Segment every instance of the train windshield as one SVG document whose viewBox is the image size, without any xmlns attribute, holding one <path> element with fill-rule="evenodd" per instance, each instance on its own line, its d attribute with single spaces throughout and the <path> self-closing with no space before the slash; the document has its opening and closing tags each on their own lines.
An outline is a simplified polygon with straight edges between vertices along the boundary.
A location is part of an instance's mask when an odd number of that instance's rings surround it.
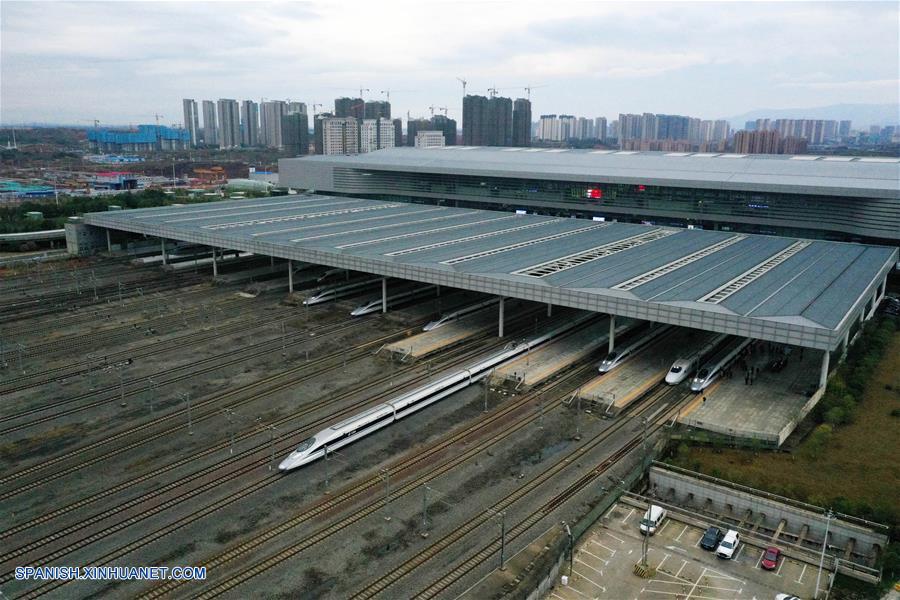
<svg viewBox="0 0 900 600">
<path fill-rule="evenodd" d="M 311 448 L 315 442 L 315 438 L 311 437 L 303 441 L 295 450 L 297 453 L 304 452 Z"/>
<path fill-rule="evenodd" d="M 698 373 L 697 378 L 700 379 L 705 379 L 709 374 L 709 370 L 707 369 L 701 369 Z"/>
<path fill-rule="evenodd" d="M 680 365 L 676 365 L 671 368 L 670 372 L 675 374 L 679 373 L 683 370 L 681 366 Z"/>
<path fill-rule="evenodd" d="M 605 360 L 605 361 L 609 362 L 613 361 L 617 358 L 618 354 L 617 352 L 610 352 L 607 356 Z"/>
</svg>

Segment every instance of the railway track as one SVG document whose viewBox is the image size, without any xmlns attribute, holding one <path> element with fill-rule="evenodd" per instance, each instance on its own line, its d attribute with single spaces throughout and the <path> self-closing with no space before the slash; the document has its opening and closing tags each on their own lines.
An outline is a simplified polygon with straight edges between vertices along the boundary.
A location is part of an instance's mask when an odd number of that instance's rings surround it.
<svg viewBox="0 0 900 600">
<path fill-rule="evenodd" d="M 419 490 L 424 485 L 481 454 L 490 448 L 539 420 L 542 413 L 536 409 L 536 401 L 543 401 L 546 396 L 555 394 L 553 400 L 544 406 L 547 410 L 559 406 L 567 395 L 558 392 L 565 387 L 569 391 L 578 384 L 594 375 L 594 367 L 587 366 L 571 371 L 537 390 L 522 395 L 492 412 L 482 416 L 468 427 L 424 447 L 417 447 L 415 455 L 398 458 L 386 469 L 393 479 L 422 466 L 429 466 L 428 470 L 403 483 L 391 493 L 391 501 Z M 215 571 L 240 559 L 246 560 L 251 553 L 301 525 L 330 512 L 373 491 L 383 484 L 379 476 L 374 476 L 345 488 L 326 500 L 321 501 L 282 524 L 272 528 L 204 562 L 209 571 Z M 214 597 L 279 564 L 285 560 L 326 540 L 353 524 L 382 510 L 381 498 L 371 501 L 338 521 L 319 529 L 302 540 L 275 554 L 240 571 L 197 597 Z M 145 599 L 168 597 L 182 582 L 167 582 L 150 590 L 140 597 Z M 461 454 L 441 459 L 441 454 L 465 439 L 480 434 L 485 438 L 467 448 Z M 492 431 L 502 420 L 511 418 L 515 420 L 502 424 L 500 431 Z"/>
<path fill-rule="evenodd" d="M 44 564 L 112 534 L 138 521 L 163 511 L 220 485 L 237 480 L 266 464 L 269 460 L 267 456 L 261 456 L 248 464 L 238 467 L 226 478 L 218 478 L 203 485 L 141 512 L 139 517 L 128 519 L 35 560 L 28 560 L 29 564 Z M 274 473 L 252 483 L 209 506 L 203 508 L 111 553 L 91 564 L 103 564 L 180 529 L 190 522 L 220 509 L 229 504 L 279 480 L 281 475 Z M 289 434 L 306 435 L 334 421 L 359 411 L 360 405 L 353 405 L 309 423 Z M 469 360 L 477 354 L 485 351 L 482 347 L 468 350 L 453 358 L 450 365 L 442 365 L 442 368 L 449 368 Z M 37 546 L 27 545 L 0 557 L 0 562 L 8 561 L 46 543 Z M 76 531 L 105 518 L 109 515 L 120 513 L 123 507 L 115 507 L 87 523 L 69 529 Z M 398 389 L 389 389 L 381 392 L 368 400 L 369 404 L 380 401 L 389 396 L 398 393 Z M 431 375 L 426 373 L 405 384 L 405 388 L 427 380 Z M 250 450 L 248 454 L 269 453 L 264 443 Z M 377 381 L 367 383 L 362 389 L 368 389 L 387 382 L 388 376 Z M 68 534 L 68 529 L 48 535 L 48 542 Z M 129 507 L 135 507 L 151 498 L 140 498 L 128 502 Z M 0 577 L 0 584 L 8 581 L 13 577 L 11 572 Z M 3 532 L 1 539 L 19 532 L 19 530 Z M 295 419 L 299 415 L 290 415 L 279 420 L 285 422 Z M 289 441 L 281 451 L 285 451 L 294 444 Z M 166 487 L 173 489 L 181 486 L 180 482 Z M 169 489 L 163 489 L 159 493 L 153 492 L 151 496 L 155 497 Z M 227 447 L 226 443 L 218 446 L 217 451 Z M 220 465 L 214 465 L 213 470 L 219 469 Z M 198 478 L 196 473 L 190 478 Z M 154 476 L 158 475 L 160 471 L 155 471 Z M 197 460 L 195 454 L 191 460 Z M 346 394 L 351 395 L 360 390 Z"/>
<path fill-rule="evenodd" d="M 264 356 L 283 347 L 286 349 L 309 342 L 309 335 L 283 341 L 279 338 L 264 340 L 242 347 L 238 352 L 226 352 L 203 358 L 193 362 L 169 368 L 165 371 L 135 378 L 123 382 L 123 386 L 130 387 L 124 394 L 126 399 L 146 391 L 146 380 L 149 376 L 160 386 L 181 382 L 191 378 Z M 120 386 L 113 384 L 106 387 L 0 417 L 0 423 L 5 423 L 56 408 L 62 407 L 106 393 L 112 393 L 105 398 L 35 418 L 27 422 L 8 426 L 0 430 L 0 435 L 16 432 L 66 416 L 121 400 L 121 394 L 117 392 Z M 359 326 L 366 321 L 358 319 L 346 319 L 335 323 L 325 324 L 309 331 L 310 336 L 329 335 L 339 333 Z M 255 327 L 244 326 L 245 331 L 252 331 Z M 0 478 L 0 484 L 5 482 L 5 478 Z"/>
<path fill-rule="evenodd" d="M 100 448 L 120 439 L 151 428 L 165 422 L 184 417 L 186 410 L 180 410 L 159 417 L 76 449 L 66 451 L 63 455 L 45 459 L 39 463 L 0 478 L 0 485 L 9 484 L 31 474 L 39 473 L 50 467 Z M 206 412 L 198 412 L 206 407 L 218 405 L 224 400 L 237 397 L 250 390 L 260 388 L 272 380 L 306 370 L 311 366 L 318 366 L 335 357 L 343 357 L 345 353 L 341 351 L 301 365 L 251 384 L 197 401 L 192 403 L 192 420 L 197 423 L 215 413 L 216 409 Z M 156 438 L 157 436 L 151 436 L 122 448 L 106 451 L 103 455 L 61 473 L 46 474 L 36 481 L 17 485 L 16 489 L 0 493 L 0 500 L 14 496 L 64 475 Z M 168 381 L 158 377 L 158 383 L 162 385 L 176 382 L 195 377 L 199 374 L 221 368 L 223 365 L 214 365 L 201 370 L 178 375 Z M 360 325 L 361 321 L 357 320 L 353 322 L 319 332 L 332 335 Z M 274 350 L 267 349 L 243 360 L 260 356 Z M 178 425 L 168 431 L 182 429 L 187 425 Z M 237 406 L 251 400 L 244 400 L 230 406 Z M 311 373 L 305 378 L 311 378 L 319 373 Z M 296 341 L 296 344 L 305 343 L 308 339 Z M 100 402 L 105 403 L 116 399 L 114 398 Z M 292 381 L 292 385 L 305 379 Z M 144 390 L 137 390 L 130 393 L 138 393 Z M 381 339 L 390 339 L 390 335 Z"/>
<path fill-rule="evenodd" d="M 483 511 L 412 557 L 390 572 L 383 575 L 352 596 L 353 600 L 363 600 L 376 597 L 405 577 L 429 562 L 500 513 L 505 511 L 597 448 L 636 419 L 661 404 L 663 413 L 655 418 L 650 432 L 654 433 L 675 414 L 679 406 L 692 395 L 676 388 L 668 388 L 663 385 L 653 389 L 641 399 L 629 419 L 623 419 L 576 449 L 562 460 L 544 470 L 536 477 L 495 503 L 489 510 Z M 547 501 L 530 511 L 505 532 L 507 543 L 515 540 L 593 482 L 613 465 L 640 446 L 642 434 L 632 435 L 622 446 Z M 496 539 L 486 544 L 455 567 L 412 596 L 424 599 L 433 598 L 496 554 L 500 548 L 500 540 Z M 212 595 L 202 594 L 198 598 L 208 598 Z"/>
<path fill-rule="evenodd" d="M 104 362 L 100 364 L 97 359 L 74 360 L 68 364 L 51 368 L 6 380 L 0 388 L 1 393 L 12 393 L 47 384 L 63 379 L 85 375 L 124 360 L 144 358 L 175 348 L 181 348 L 224 336 L 265 327 L 266 323 L 259 321 L 260 317 L 277 321 L 297 314 L 296 309 L 282 309 L 269 314 L 256 314 L 240 320 L 213 327 L 205 328 L 172 338 L 154 341 L 139 347 L 103 355 Z M 128 332 L 117 334 L 116 339 L 128 336 L 134 337 L 134 328 L 128 327 Z M 186 316 L 179 315 L 172 318 L 169 323 L 181 322 Z M 50 408 L 49 404 L 34 410 L 38 412 Z M 0 423 L 16 417 L 0 417 Z M 93 342 L 85 341 L 82 347 L 90 347 Z M 128 383 L 133 383 L 139 379 L 132 379 Z M 73 346 L 69 351 L 76 350 Z"/>
</svg>

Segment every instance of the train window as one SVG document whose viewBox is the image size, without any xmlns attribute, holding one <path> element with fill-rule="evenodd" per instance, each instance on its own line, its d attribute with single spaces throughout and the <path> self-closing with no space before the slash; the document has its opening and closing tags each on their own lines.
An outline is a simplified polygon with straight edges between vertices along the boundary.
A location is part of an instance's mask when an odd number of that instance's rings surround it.
<svg viewBox="0 0 900 600">
<path fill-rule="evenodd" d="M 315 438 L 312 437 L 305 440 L 296 448 L 295 452 L 303 452 L 307 450 L 312 447 L 315 442 Z"/>
</svg>

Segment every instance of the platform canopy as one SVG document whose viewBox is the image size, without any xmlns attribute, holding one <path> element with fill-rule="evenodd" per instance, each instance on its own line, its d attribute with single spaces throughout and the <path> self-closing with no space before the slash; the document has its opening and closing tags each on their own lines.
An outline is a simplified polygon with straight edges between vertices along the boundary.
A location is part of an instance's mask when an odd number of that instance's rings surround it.
<svg viewBox="0 0 900 600">
<path fill-rule="evenodd" d="M 813 348 L 833 350 L 839 345 L 855 320 L 874 307 L 888 273 L 897 260 L 897 248 L 713 231 L 686 229 L 316 195 L 289 196 L 87 214 L 83 220 L 88 225 L 237 250 L 445 286 Z"/>
</svg>

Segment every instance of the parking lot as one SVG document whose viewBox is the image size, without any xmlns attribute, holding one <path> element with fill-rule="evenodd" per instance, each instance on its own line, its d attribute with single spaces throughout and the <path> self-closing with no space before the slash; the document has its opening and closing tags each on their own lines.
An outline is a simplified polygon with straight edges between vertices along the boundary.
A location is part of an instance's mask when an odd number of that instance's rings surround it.
<svg viewBox="0 0 900 600">
<path fill-rule="evenodd" d="M 732 560 L 723 560 L 698 546 L 704 530 L 670 515 L 650 541 L 647 563 L 657 571 L 652 578 L 644 579 L 633 574 L 633 566 L 640 561 L 642 538 L 638 528 L 644 509 L 620 502 L 612 507 L 602 520 L 582 538 L 576 549 L 571 576 L 566 587 L 559 582 L 546 596 L 554 600 L 582 600 L 587 599 L 686 600 L 773 599 L 777 593 L 791 593 L 803 598 L 814 597 L 818 565 L 781 556 L 777 569 L 770 572 L 759 568 L 764 548 L 758 548 L 742 540 Z M 823 572 L 821 586 L 826 584 L 828 574 Z M 568 565 L 560 573 L 569 574 Z"/>
</svg>

